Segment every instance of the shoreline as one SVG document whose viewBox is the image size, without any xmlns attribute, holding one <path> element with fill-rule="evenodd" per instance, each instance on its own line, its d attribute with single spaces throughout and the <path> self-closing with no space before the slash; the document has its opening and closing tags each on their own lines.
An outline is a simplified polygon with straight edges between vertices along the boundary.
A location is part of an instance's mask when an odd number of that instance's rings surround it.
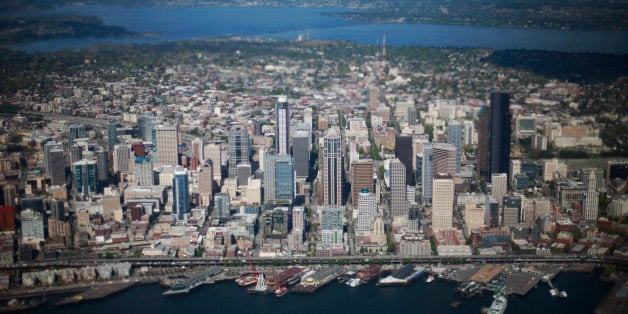
<svg viewBox="0 0 628 314">
<path fill-rule="evenodd" d="M 75 296 L 68 296 L 68 299 L 96 289 L 100 290 L 104 287 L 111 285 L 121 285 L 122 288 L 115 289 L 105 294 L 86 298 L 77 302 L 68 302 L 62 305 L 67 306 L 88 301 L 98 300 L 107 298 L 142 285 L 156 284 L 163 286 L 163 281 L 167 279 L 170 275 L 165 274 L 163 275 L 154 275 L 143 277 L 135 277 L 131 276 L 113 281 L 107 280 L 77 283 L 69 285 L 65 285 L 46 287 L 45 295 L 55 295 L 77 293 Z M 44 295 L 44 289 L 40 287 L 28 289 L 17 289 L 13 291 L 9 290 L 5 293 L 0 293 L 0 301 L 6 301 L 14 299 L 29 299 L 40 297 Z M 564 265 L 557 275 L 561 272 L 574 273 L 592 273 L 601 267 L 593 264 L 585 264 L 583 265 Z M 241 270 L 230 270 L 220 277 L 207 284 L 213 284 L 217 282 L 234 280 L 238 275 L 250 272 L 250 270 L 245 269 Z M 473 264 L 465 264 L 448 267 L 451 269 L 460 269 L 466 267 L 473 266 Z M 446 278 L 439 278 L 439 280 L 455 284 L 457 281 Z M 283 267 L 269 267 L 268 270 L 275 271 L 283 269 Z M 597 274 L 596 279 L 602 280 L 601 274 Z M 195 274 L 193 272 L 180 275 L 186 276 Z M 355 266 L 368 266 L 368 263 L 363 265 L 352 265 Z M 604 300 L 610 296 L 607 295 Z M 536 266 L 542 265 L 538 263 Z"/>
<path fill-rule="evenodd" d="M 628 298 L 619 296 L 621 290 L 628 289 L 628 278 L 617 278 L 613 281 L 614 285 L 611 289 L 605 296 L 595 309 L 593 313 L 597 314 L 616 313 L 625 313 L 628 306 Z"/>
</svg>

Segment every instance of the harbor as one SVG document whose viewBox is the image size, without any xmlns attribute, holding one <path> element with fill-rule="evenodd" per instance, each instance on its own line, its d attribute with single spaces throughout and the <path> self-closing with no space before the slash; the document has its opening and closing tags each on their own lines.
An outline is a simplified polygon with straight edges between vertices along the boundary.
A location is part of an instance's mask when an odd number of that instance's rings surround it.
<svg viewBox="0 0 628 314">
<path fill-rule="evenodd" d="M 494 300 L 491 294 L 469 298 L 464 297 L 452 292 L 456 284 L 438 279 L 427 285 L 424 275 L 405 286 L 389 287 L 383 288 L 376 285 L 377 277 L 369 283 L 353 288 L 338 280 L 333 280 L 313 294 L 304 294 L 290 293 L 280 298 L 272 294 L 262 295 L 248 295 L 246 289 L 239 286 L 232 280 L 217 281 L 211 285 L 201 285 L 189 293 L 165 297 L 161 294 L 166 290 L 158 284 L 139 285 L 122 293 L 94 302 L 86 302 L 79 305 L 57 308 L 52 305 L 63 297 L 57 296 L 49 296 L 49 303 L 28 313 L 37 314 L 54 313 L 58 310 L 65 314 L 74 314 L 87 313 L 94 314 L 146 312 L 159 313 L 206 313 L 208 303 L 221 304 L 216 313 L 250 313 L 252 308 L 257 313 L 293 312 L 304 313 L 335 313 L 340 308 L 349 308 L 353 311 L 367 314 L 384 313 L 415 313 L 419 308 L 421 313 L 479 313 L 482 307 L 489 308 Z M 612 288 L 612 284 L 601 282 L 597 276 L 584 273 L 563 272 L 552 281 L 559 287 L 569 288 L 569 299 L 565 300 L 551 297 L 547 291 L 547 285 L 542 283 L 524 298 L 512 295 L 507 298 L 506 314 L 543 313 L 592 313 L 596 306 Z M 457 309 L 450 306 L 451 301 L 459 301 Z M 259 269 L 270 273 L 279 269 Z M 614 309 L 605 313 L 623 313 Z"/>
<path fill-rule="evenodd" d="M 181 268 L 177 271 L 162 275 L 161 283 L 166 285 L 167 289 L 161 288 L 160 294 L 164 296 L 175 295 L 197 295 L 189 292 L 215 286 L 219 283 L 221 287 L 231 284 L 245 294 L 260 295 L 253 298 L 284 297 L 290 293 L 305 294 L 320 293 L 321 288 L 332 284 L 336 288 L 358 291 L 369 291 L 375 287 L 396 286 L 403 286 L 393 291 L 414 289 L 418 286 L 428 288 L 454 284 L 456 293 L 450 295 L 455 299 L 447 301 L 450 309 L 457 309 L 474 300 L 484 300 L 482 307 L 488 311 L 492 302 L 500 295 L 507 301 L 499 303 L 507 307 L 510 299 L 540 293 L 558 301 L 565 297 L 573 298 L 573 288 L 560 282 L 560 273 L 571 269 L 566 265 L 560 266 L 547 264 L 505 265 L 486 264 L 442 265 L 430 265 L 409 264 L 405 265 L 335 265 L 318 267 L 314 266 L 298 266 L 282 267 L 272 266 L 260 267 L 252 271 L 246 268 L 200 267 Z M 105 282 L 96 282 L 79 293 L 59 299 L 58 297 L 50 301 L 50 306 L 67 308 L 72 305 L 87 303 L 94 300 L 105 300 L 141 284 L 157 281 L 158 276 L 152 275 L 143 277 Z M 247 286 L 243 285 L 242 278 L 255 278 L 255 284 Z M 18 310 L 28 299 L 15 303 L 12 310 Z M 594 269 L 589 268 L 587 273 L 578 268 L 579 273 L 588 274 Z M 550 295 L 552 289 L 559 289 L 555 295 Z M 492 301 L 486 301 L 486 297 L 493 296 Z M 561 298 L 561 291 L 565 291 L 565 295 Z"/>
<path fill-rule="evenodd" d="M 246 288 L 248 294 L 284 296 L 289 293 L 313 293 L 335 280 L 354 288 L 368 283 L 377 278 L 376 286 L 404 286 L 426 274 L 425 285 L 437 280 L 456 283 L 455 291 L 465 297 L 482 297 L 485 293 L 502 295 L 506 298 L 513 296 L 524 296 L 535 288 L 546 289 L 553 297 L 567 297 L 567 291 L 557 289 L 551 281 L 562 271 L 562 267 L 553 265 L 520 267 L 494 264 L 476 265 L 471 264 L 445 267 L 439 265 L 431 266 L 409 264 L 396 267 L 377 265 L 346 267 L 335 265 L 317 268 L 301 266 L 292 266 L 284 269 L 275 267 L 246 271 L 230 270 L 228 274 L 225 269 L 215 266 L 202 270 L 197 269 L 186 271 L 181 275 L 164 279 L 161 283 L 167 283 L 168 288 L 162 295 L 184 294 L 204 284 L 212 284 L 217 281 L 232 280 L 238 285 Z M 93 299 L 106 297 L 108 290 L 116 290 L 111 293 L 126 289 L 126 284 L 107 285 L 103 292 L 95 293 L 89 290 L 68 298 L 61 303 L 65 305 Z M 456 302 L 452 302 L 452 307 L 456 307 Z"/>
</svg>

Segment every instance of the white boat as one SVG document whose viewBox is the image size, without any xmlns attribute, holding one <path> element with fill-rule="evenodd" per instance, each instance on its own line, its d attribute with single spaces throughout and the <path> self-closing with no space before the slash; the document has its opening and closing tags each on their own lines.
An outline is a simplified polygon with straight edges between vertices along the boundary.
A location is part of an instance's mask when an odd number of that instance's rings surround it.
<svg viewBox="0 0 628 314">
<path fill-rule="evenodd" d="M 361 279 L 359 278 L 353 278 L 348 280 L 347 280 L 346 284 L 351 287 L 355 287 L 360 285 L 361 281 Z"/>
<path fill-rule="evenodd" d="M 565 291 L 561 291 L 559 295 L 561 298 L 567 298 L 567 292 Z"/>
<path fill-rule="evenodd" d="M 507 300 L 504 296 L 500 294 L 500 295 L 496 296 L 495 300 L 492 303 L 489 309 L 488 314 L 503 314 L 507 306 Z"/>
<path fill-rule="evenodd" d="M 435 279 L 435 277 L 434 277 L 430 275 L 430 277 L 429 275 L 425 281 L 426 283 L 430 283 L 434 281 Z"/>
<path fill-rule="evenodd" d="M 552 288 L 554 289 L 550 289 L 549 291 L 551 295 L 552 296 L 554 297 L 558 295 L 559 292 L 558 289 Z"/>
</svg>

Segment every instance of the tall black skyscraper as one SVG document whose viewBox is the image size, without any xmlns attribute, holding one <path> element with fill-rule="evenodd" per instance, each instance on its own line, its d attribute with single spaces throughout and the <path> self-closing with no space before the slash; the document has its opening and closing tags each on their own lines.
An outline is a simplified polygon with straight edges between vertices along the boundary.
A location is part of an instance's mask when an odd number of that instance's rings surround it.
<svg viewBox="0 0 628 314">
<path fill-rule="evenodd" d="M 412 144 L 413 140 L 412 136 L 408 135 L 397 135 L 395 143 L 395 157 L 399 159 L 403 163 L 405 167 L 406 179 L 406 184 L 411 185 L 415 184 L 413 169 L 413 149 Z"/>
<path fill-rule="evenodd" d="M 479 138 L 478 161 L 478 167 L 480 174 L 487 180 L 495 173 L 508 173 L 510 160 L 511 119 L 511 115 L 509 111 L 510 95 L 505 92 L 491 92 L 490 108 L 485 107 L 480 110 L 478 126 Z"/>
</svg>

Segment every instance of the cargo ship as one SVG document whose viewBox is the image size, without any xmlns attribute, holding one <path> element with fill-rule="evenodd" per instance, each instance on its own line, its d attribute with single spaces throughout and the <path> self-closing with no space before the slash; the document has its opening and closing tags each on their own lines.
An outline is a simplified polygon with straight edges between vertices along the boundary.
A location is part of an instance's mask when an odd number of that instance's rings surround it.
<svg viewBox="0 0 628 314">
<path fill-rule="evenodd" d="M 402 267 L 390 275 L 384 278 L 380 279 L 377 285 L 381 286 L 407 285 L 411 281 L 427 271 L 424 267 L 417 267 L 411 264 Z"/>
</svg>

